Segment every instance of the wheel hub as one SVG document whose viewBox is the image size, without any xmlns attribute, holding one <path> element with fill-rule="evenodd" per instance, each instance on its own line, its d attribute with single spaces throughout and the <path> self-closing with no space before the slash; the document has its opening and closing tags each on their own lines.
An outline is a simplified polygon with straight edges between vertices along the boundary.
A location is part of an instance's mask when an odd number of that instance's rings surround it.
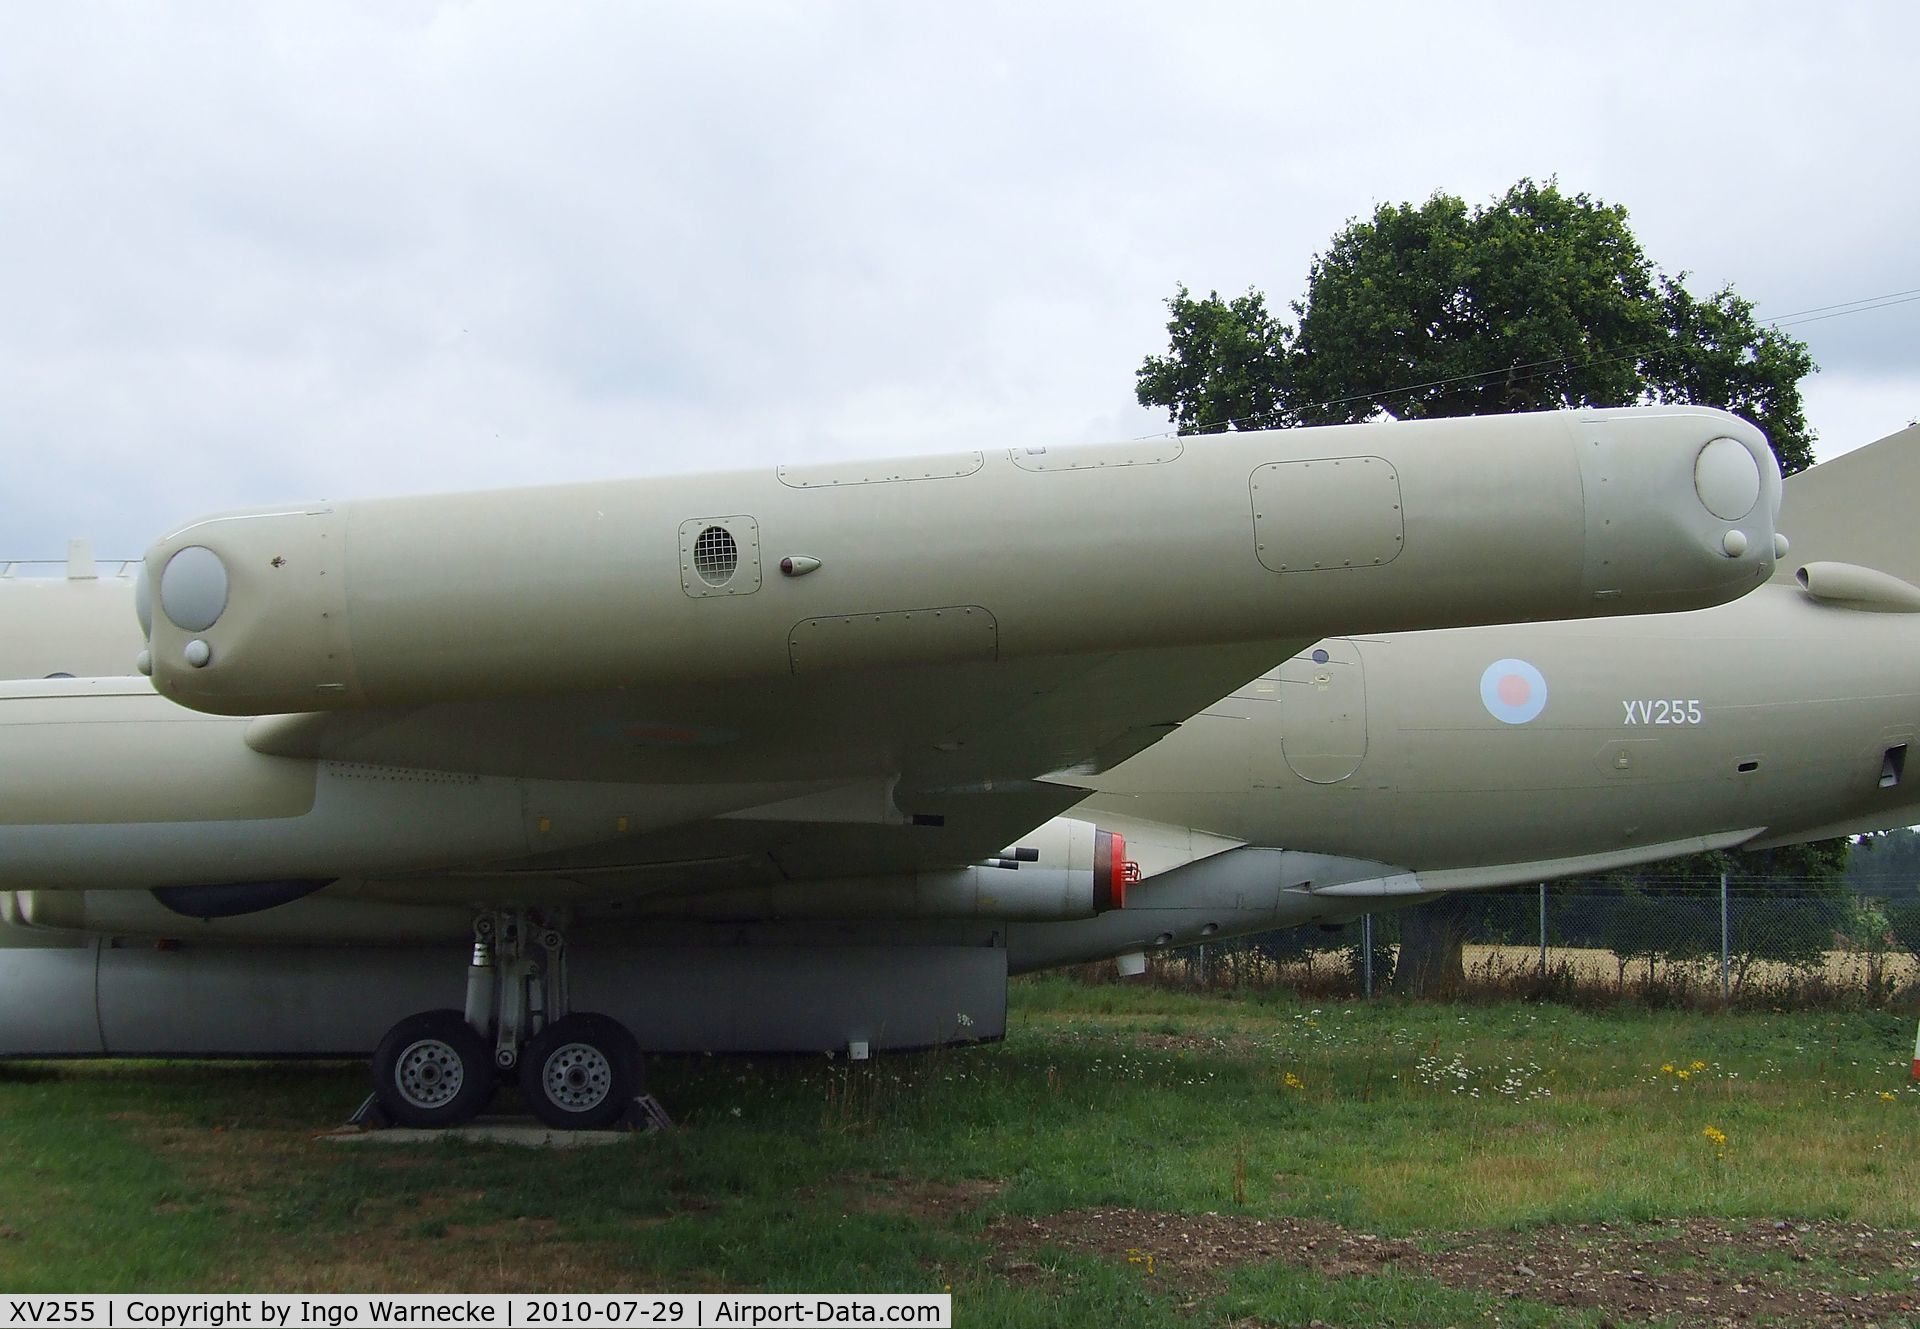
<svg viewBox="0 0 1920 1329">
<path fill-rule="evenodd" d="M 420 1108 L 431 1108 L 443 1105 L 458 1095 L 464 1082 L 464 1069 L 456 1050 L 445 1042 L 435 1039 L 422 1039 L 411 1044 L 402 1052 L 395 1065 L 394 1077 L 396 1089 L 406 1101 Z"/>
<path fill-rule="evenodd" d="M 599 1049 L 585 1043 L 569 1043 L 555 1050 L 548 1058 L 542 1074 L 548 1097 L 557 1105 L 574 1112 L 588 1111 L 604 1101 L 612 1087 L 613 1073 L 607 1058 Z"/>
</svg>

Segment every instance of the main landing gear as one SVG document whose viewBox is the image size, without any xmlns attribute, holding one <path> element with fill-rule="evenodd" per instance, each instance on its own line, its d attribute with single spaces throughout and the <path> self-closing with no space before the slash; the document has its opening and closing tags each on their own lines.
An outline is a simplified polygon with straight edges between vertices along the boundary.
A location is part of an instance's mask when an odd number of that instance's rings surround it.
<svg viewBox="0 0 1920 1329">
<path fill-rule="evenodd" d="M 503 1080 L 515 1080 L 530 1111 L 545 1124 L 560 1129 L 609 1128 L 624 1118 L 643 1092 L 643 1059 L 636 1039 L 622 1024 L 607 1015 L 570 1011 L 564 941 L 561 931 L 519 911 L 496 911 L 476 917 L 465 1011 L 437 1010 L 412 1015 L 396 1023 L 381 1040 L 373 1059 L 374 1100 L 391 1121 L 408 1127 L 445 1127 L 469 1121 L 483 1111 Z"/>
</svg>

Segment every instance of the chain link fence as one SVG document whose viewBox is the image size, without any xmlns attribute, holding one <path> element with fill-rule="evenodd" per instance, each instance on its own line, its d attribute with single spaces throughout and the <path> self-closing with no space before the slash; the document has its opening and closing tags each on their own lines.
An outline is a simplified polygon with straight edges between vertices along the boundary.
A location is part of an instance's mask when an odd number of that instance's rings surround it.
<svg viewBox="0 0 1920 1329">
<path fill-rule="evenodd" d="M 1873 896 L 1784 882 L 1761 887 L 1700 880 L 1663 884 L 1658 890 L 1587 883 L 1551 885 L 1451 897 L 1438 930 L 1428 920 L 1418 929 L 1429 944 L 1437 933 L 1459 944 L 1459 967 L 1428 996 L 1535 997 L 1599 1003 L 1627 1000 L 1656 1004 L 1885 1005 L 1920 996 L 1920 900 Z M 1328 996 L 1369 996 L 1407 989 L 1397 981 L 1407 914 L 1381 912 L 1336 928 L 1292 929 L 1186 949 L 1155 962 L 1162 982 L 1193 986 L 1277 985 Z"/>
</svg>

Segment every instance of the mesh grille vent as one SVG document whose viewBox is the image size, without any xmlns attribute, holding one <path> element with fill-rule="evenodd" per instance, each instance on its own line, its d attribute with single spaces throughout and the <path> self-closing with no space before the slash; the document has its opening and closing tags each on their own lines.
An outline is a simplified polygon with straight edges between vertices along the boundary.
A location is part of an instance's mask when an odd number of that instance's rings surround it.
<svg viewBox="0 0 1920 1329">
<path fill-rule="evenodd" d="M 749 514 L 716 514 L 691 517 L 680 522 L 678 530 L 678 569 L 680 586 L 686 595 L 697 599 L 711 597 L 728 598 L 753 594 L 761 588 L 761 561 L 758 522 Z"/>
<path fill-rule="evenodd" d="M 695 571 L 709 585 L 720 586 L 731 580 L 738 566 L 738 549 L 733 537 L 724 527 L 708 526 L 700 532 L 694 547 L 693 556 Z"/>
</svg>

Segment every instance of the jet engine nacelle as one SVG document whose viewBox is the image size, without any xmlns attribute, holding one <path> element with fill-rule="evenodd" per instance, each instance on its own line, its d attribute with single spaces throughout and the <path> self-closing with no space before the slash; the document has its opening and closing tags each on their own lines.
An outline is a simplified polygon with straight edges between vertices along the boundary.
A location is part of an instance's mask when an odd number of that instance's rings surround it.
<svg viewBox="0 0 1920 1329">
<path fill-rule="evenodd" d="M 1126 906 L 1131 872 L 1124 837 L 1081 820 L 1057 817 L 999 858 L 961 869 L 867 877 L 809 880 L 686 895 L 655 895 L 622 902 L 617 917 L 620 928 L 649 927 L 658 922 L 772 924 L 820 921 L 867 922 L 942 920 L 1037 923 L 1088 920 Z M 21 928 L 127 937 L 297 943 L 458 941 L 472 935 L 472 913 L 459 902 L 472 880 L 447 887 L 447 906 L 398 904 L 369 894 L 365 880 L 243 883 L 139 889 L 0 890 L 0 922 Z"/>
<path fill-rule="evenodd" d="M 986 863 L 959 869 L 877 877 L 786 882 L 767 886 L 678 897 L 652 897 L 638 902 L 629 912 L 634 916 L 709 922 L 771 922 L 809 920 L 987 919 L 1026 922 L 1060 922 L 1089 919 L 1126 906 L 1130 870 L 1123 836 L 1072 818 L 1055 818 L 1024 839 L 1023 844 Z"/>
</svg>

